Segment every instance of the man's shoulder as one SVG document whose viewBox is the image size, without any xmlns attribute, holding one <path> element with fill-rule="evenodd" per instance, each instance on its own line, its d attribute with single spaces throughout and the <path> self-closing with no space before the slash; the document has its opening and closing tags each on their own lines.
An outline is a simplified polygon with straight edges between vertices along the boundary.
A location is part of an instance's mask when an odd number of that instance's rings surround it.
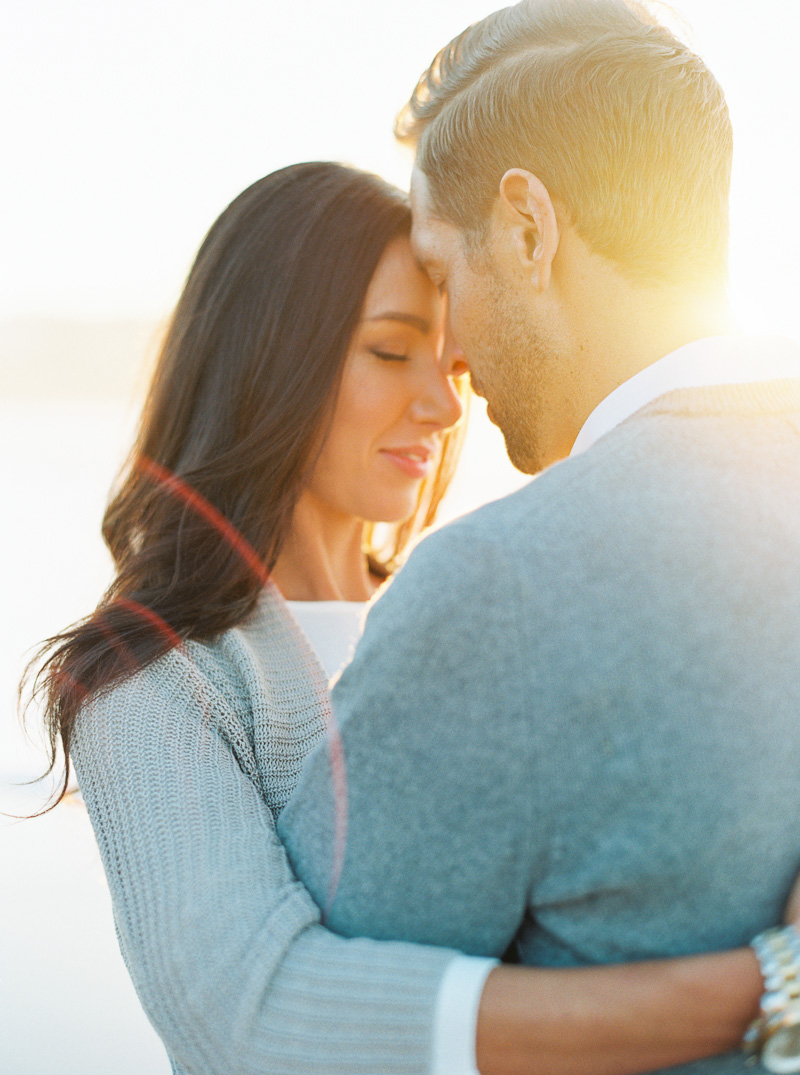
<svg viewBox="0 0 800 1075">
<path fill-rule="evenodd" d="M 425 538 L 414 552 L 414 558 L 447 563 L 462 556 L 473 562 L 476 553 L 501 555 L 500 549 L 513 558 L 522 548 L 532 552 L 550 533 L 561 536 L 560 545 L 571 528 L 584 533 L 587 519 L 591 519 L 595 527 L 600 526 L 609 503 L 609 489 L 635 498 L 637 485 L 636 472 L 658 465 L 654 458 L 649 465 L 639 451 L 630 452 L 631 431 L 615 431 L 589 452 L 554 464 L 513 493 L 484 505 L 442 527 Z M 641 432 L 637 430 L 633 439 L 641 439 Z"/>
<path fill-rule="evenodd" d="M 800 533 L 800 521 L 793 490 L 800 461 L 800 438 L 782 414 L 763 418 L 755 411 L 742 417 L 743 406 L 714 408 L 696 392 L 688 405 L 684 396 L 657 400 L 602 437 L 588 451 L 555 464 L 512 495 L 490 503 L 442 528 L 422 542 L 407 565 L 420 582 L 441 579 L 441 585 L 465 593 L 465 586 L 511 595 L 536 587 L 539 603 L 550 591 L 557 601 L 565 585 L 573 590 L 578 579 L 593 580 L 629 575 L 631 584 L 642 574 L 650 578 L 655 543 L 667 559 L 677 557 L 690 562 L 713 544 L 739 533 L 757 550 L 762 539 L 752 524 L 753 509 L 781 514 L 789 531 Z"/>
</svg>

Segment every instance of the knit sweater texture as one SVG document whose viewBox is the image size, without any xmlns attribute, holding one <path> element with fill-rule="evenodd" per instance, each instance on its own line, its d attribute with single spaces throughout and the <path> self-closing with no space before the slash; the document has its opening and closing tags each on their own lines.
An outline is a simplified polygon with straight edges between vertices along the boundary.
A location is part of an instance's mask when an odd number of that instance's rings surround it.
<svg viewBox="0 0 800 1075">
<path fill-rule="evenodd" d="M 340 933 L 448 945 L 479 955 L 500 955 L 514 941 L 524 963 L 556 966 L 603 964 L 737 947 L 780 918 L 800 857 L 800 380 L 673 391 L 637 412 L 582 454 L 554 466 L 520 491 L 468 516 L 424 540 L 367 618 L 365 635 L 332 695 L 347 769 L 347 846 L 340 872 L 336 861 L 335 800 L 328 745 L 316 747 L 278 824 L 298 873 L 318 899 L 327 896 L 332 876 L 339 878 L 329 922 Z M 744 1070 L 742 1054 L 733 1053 L 687 1066 L 713 1075 Z"/>
<path fill-rule="evenodd" d="M 276 589 L 267 586 L 251 619 L 210 643 L 189 642 L 92 701 L 79 715 L 71 753 L 105 866 L 121 951 L 144 1009 L 165 1044 L 176 1075 L 425 1075 L 429 1070 L 436 999 L 441 978 L 454 953 L 421 946 L 341 939 L 320 926 L 319 910 L 292 874 L 276 834 L 275 820 L 293 788 L 307 751 L 323 736 L 330 709 L 325 673 Z"/>
</svg>

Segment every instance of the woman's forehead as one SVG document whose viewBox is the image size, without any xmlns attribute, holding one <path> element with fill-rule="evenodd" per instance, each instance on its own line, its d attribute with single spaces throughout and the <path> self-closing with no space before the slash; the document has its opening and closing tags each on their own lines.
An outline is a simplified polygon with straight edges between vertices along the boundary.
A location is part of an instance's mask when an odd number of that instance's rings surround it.
<svg viewBox="0 0 800 1075">
<path fill-rule="evenodd" d="M 441 322 L 441 302 L 437 291 L 416 261 L 409 239 L 403 237 L 395 240 L 388 246 L 376 269 L 368 289 L 364 305 L 363 320 L 369 322 L 386 319 L 388 315 L 396 315 L 389 318 L 426 332 Z"/>
</svg>

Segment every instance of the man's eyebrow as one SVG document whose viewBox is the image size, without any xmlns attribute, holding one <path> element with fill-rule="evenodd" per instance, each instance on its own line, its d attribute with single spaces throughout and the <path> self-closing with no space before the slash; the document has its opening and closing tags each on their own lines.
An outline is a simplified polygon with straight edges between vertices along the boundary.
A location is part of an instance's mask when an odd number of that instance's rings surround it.
<svg viewBox="0 0 800 1075">
<path fill-rule="evenodd" d="M 387 311 L 378 315 L 364 319 L 368 322 L 385 321 L 395 321 L 415 327 L 425 335 L 430 331 L 430 325 L 428 321 L 421 317 L 408 313 L 393 311 Z"/>
</svg>

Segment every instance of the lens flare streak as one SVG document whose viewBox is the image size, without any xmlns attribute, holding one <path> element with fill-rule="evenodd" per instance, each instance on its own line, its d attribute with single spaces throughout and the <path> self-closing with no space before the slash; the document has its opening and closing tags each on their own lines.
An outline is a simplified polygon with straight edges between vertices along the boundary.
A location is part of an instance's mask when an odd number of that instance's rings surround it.
<svg viewBox="0 0 800 1075">
<path fill-rule="evenodd" d="M 310 675 L 318 689 L 318 699 L 323 716 L 330 759 L 334 822 L 331 874 L 325 906 L 322 910 L 322 922 L 329 916 L 341 877 L 346 849 L 348 812 L 348 792 L 345 753 L 341 734 L 331 705 L 327 684 L 322 680 L 312 653 L 308 654 Z M 224 515 L 186 482 L 157 462 L 141 455 L 136 464 L 137 468 L 152 479 L 167 493 L 181 500 L 211 525 L 217 532 L 244 561 L 256 577 L 265 585 L 272 585 L 267 567 L 248 541 Z M 180 649 L 190 659 L 183 639 L 154 611 L 129 598 L 119 597 L 115 603 L 140 617 L 164 638 L 170 649 Z M 307 651 L 309 644 L 287 609 L 287 625 L 302 651 Z M 120 649 L 125 660 L 124 649 L 108 624 L 101 623 L 101 629 L 108 634 L 112 645 Z M 204 693 L 201 682 L 197 692 Z M 203 710 L 209 712 L 204 699 Z"/>
<path fill-rule="evenodd" d="M 268 580 L 269 573 L 265 565 L 252 546 L 221 512 L 187 483 L 163 466 L 145 456 L 140 456 L 136 463 L 137 469 L 150 477 L 168 493 L 183 501 L 214 528 L 245 562 L 250 569 L 265 585 Z"/>
</svg>

